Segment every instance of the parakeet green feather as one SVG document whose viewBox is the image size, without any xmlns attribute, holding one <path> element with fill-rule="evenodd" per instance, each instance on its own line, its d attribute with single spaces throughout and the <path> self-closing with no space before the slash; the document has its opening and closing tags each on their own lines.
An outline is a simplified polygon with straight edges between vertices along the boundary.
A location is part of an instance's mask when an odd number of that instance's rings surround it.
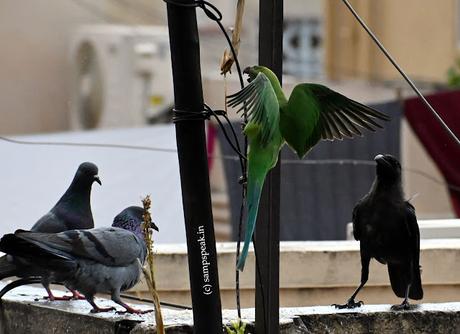
<svg viewBox="0 0 460 334">
<path fill-rule="evenodd" d="M 248 212 L 244 244 L 237 266 L 238 270 L 243 270 L 252 236 L 254 232 L 260 198 L 265 178 L 270 169 L 276 165 L 279 153 L 285 142 L 295 151 L 299 158 L 303 158 L 319 140 L 341 140 L 345 137 L 363 136 L 360 127 L 372 131 L 382 127 L 375 119 L 389 121 L 388 116 L 376 110 L 348 98 L 322 85 L 306 83 L 298 84 L 293 90 L 287 101 L 276 75 L 268 68 L 261 66 L 254 66 L 244 70 L 248 73 L 250 84 L 235 94 L 228 96 L 227 103 L 229 107 L 239 107 L 238 112 L 246 108 L 249 122 L 243 129 L 249 140 L 248 163 L 248 185 L 247 202 Z"/>
</svg>

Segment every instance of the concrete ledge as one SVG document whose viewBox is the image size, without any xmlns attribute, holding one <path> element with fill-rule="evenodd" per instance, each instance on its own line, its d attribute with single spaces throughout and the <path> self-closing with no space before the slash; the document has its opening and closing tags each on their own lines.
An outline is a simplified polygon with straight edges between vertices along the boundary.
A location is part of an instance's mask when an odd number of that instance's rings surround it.
<svg viewBox="0 0 460 334">
<path fill-rule="evenodd" d="M 337 310 L 329 306 L 294 308 L 284 308 L 280 310 L 281 334 L 308 333 L 312 334 L 337 333 L 362 334 L 367 333 L 460 333 L 460 303 L 444 303 L 442 304 L 425 304 L 416 306 L 410 311 L 396 312 L 390 311 L 390 305 L 367 305 L 353 311 L 343 310 Z M 0 308 L 1 316 L 1 334 L 7 334 L 11 333 L 18 334 L 26 333 L 47 334 L 51 333 L 124 334 L 134 334 L 155 333 L 153 314 L 139 315 L 118 315 L 113 312 L 93 315 L 89 313 L 91 307 L 85 301 L 55 302 L 51 303 L 40 299 L 43 293 L 42 289 L 31 287 L 21 287 L 9 293 L 3 301 Z M 193 332 L 191 311 L 178 311 L 164 308 L 163 313 L 168 334 L 188 334 Z M 249 324 L 247 333 L 253 333 L 254 309 L 243 309 L 243 320 Z M 223 315 L 224 324 L 236 319 L 236 310 L 226 310 Z M 103 306 L 113 305 L 111 301 L 98 298 L 97 303 Z M 151 308 L 151 305 L 136 305 L 141 308 Z"/>
</svg>

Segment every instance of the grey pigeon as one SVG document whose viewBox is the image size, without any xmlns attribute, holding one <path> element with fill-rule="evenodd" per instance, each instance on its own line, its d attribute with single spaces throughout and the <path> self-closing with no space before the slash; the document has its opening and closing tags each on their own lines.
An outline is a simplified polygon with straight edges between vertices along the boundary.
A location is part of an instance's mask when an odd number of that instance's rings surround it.
<svg viewBox="0 0 460 334">
<path fill-rule="evenodd" d="M 31 230 L 35 232 L 52 233 L 56 233 L 73 229 L 89 229 L 94 227 L 94 223 L 90 203 L 90 197 L 92 185 L 95 182 L 101 184 L 98 174 L 98 167 L 94 164 L 90 162 L 84 162 L 79 166 L 75 175 L 69 187 L 52 209 L 37 221 L 33 226 Z M 41 267 L 27 261 L 19 257 L 7 256 L 0 257 L 0 279 L 13 276 L 25 277 L 36 276 L 40 276 L 44 287 L 47 291 L 50 300 L 61 299 L 69 299 L 69 297 L 55 297 L 52 293 L 49 287 L 49 279 L 47 275 L 48 271 L 43 271 Z M 72 291 L 74 297 L 78 297 L 77 291 Z"/>
<path fill-rule="evenodd" d="M 80 291 L 93 308 L 91 313 L 113 310 L 115 308 L 99 308 L 94 301 L 95 293 L 109 293 L 113 301 L 122 306 L 130 313 L 143 313 L 148 312 L 135 309 L 123 302 L 120 297 L 120 292 L 131 288 L 139 281 L 141 274 L 140 265 L 144 263 L 147 251 L 142 230 L 143 209 L 139 207 L 129 207 L 116 216 L 111 227 L 98 228 L 87 230 L 71 230 L 58 233 L 41 233 L 18 230 L 13 234 L 6 234 L 0 241 L 0 250 L 9 254 L 23 258 L 35 263 L 44 269 L 50 271 L 50 280 L 62 282 L 69 288 Z M 158 229 L 153 222 L 151 228 Z"/>
</svg>

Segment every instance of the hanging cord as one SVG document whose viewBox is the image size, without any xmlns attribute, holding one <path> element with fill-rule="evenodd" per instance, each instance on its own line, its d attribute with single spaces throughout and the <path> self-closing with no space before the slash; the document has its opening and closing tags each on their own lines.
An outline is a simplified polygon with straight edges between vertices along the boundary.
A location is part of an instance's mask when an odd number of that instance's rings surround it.
<svg viewBox="0 0 460 334">
<path fill-rule="evenodd" d="M 414 91 L 422 101 L 425 106 L 429 109 L 441 125 L 449 134 L 456 142 L 456 143 L 460 145 L 460 141 L 459 139 L 448 126 L 441 117 L 426 99 L 422 93 L 418 89 L 409 77 L 405 73 L 385 48 L 376 36 L 370 29 L 348 1 L 349 0 L 342 0 L 343 2 L 352 14 L 376 44 L 384 54 L 387 58 L 403 77 L 409 85 Z"/>
<path fill-rule="evenodd" d="M 245 196 L 246 182 L 241 182 L 242 192 L 238 222 L 238 229 L 237 240 L 236 255 L 235 259 L 237 264 L 238 259 L 239 261 L 241 242 L 241 234 L 242 222 L 244 218 Z M 241 319 L 241 309 L 240 286 L 240 272 L 236 268 L 235 273 L 235 297 L 237 313 L 238 319 Z M 227 88 L 226 72 L 223 73 L 224 79 L 224 102 L 225 114 L 227 114 L 227 97 L 228 93 Z M 244 179 L 246 165 L 246 161 L 239 161 L 243 163 L 241 167 L 242 172 L 241 181 L 243 181 Z M 246 145 L 245 146 L 245 156 L 247 156 Z M 246 110 L 243 111 L 246 113 Z M 222 64 L 221 69 L 222 71 Z"/>
<path fill-rule="evenodd" d="M 161 301 L 160 300 L 160 305 L 162 306 L 179 309 L 186 310 L 192 310 L 192 307 L 190 306 L 179 304 Z M 121 292 L 120 297 L 141 302 L 148 302 L 146 303 L 154 304 L 153 300 L 146 298 L 139 297 L 128 294 L 124 294 L 122 293 Z"/>
<path fill-rule="evenodd" d="M 0 140 L 14 144 L 22 145 L 26 145 L 33 146 L 33 145 L 40 146 L 50 146 L 81 147 L 104 148 L 110 148 L 131 150 L 135 150 L 152 151 L 170 153 L 177 153 L 177 149 L 173 149 L 144 146 L 130 145 L 119 144 L 91 143 L 69 142 L 43 141 L 33 141 L 14 139 L 4 136 L 0 136 Z M 235 159 L 235 157 L 231 157 L 231 159 Z"/>
<path fill-rule="evenodd" d="M 232 148 L 237 155 L 239 159 L 242 170 L 244 167 L 244 161 L 246 161 L 246 156 L 241 152 L 241 148 L 238 141 L 238 138 L 229 118 L 223 110 L 214 110 L 210 108 L 206 103 L 204 106 L 206 111 L 215 118 L 219 125 L 226 140 Z M 219 116 L 223 116 L 230 128 L 235 141 L 235 143 L 230 139 L 226 130 L 222 122 L 219 118 Z"/>
<path fill-rule="evenodd" d="M 232 33 L 232 39 L 231 46 L 229 46 L 234 48 L 230 54 L 226 48 L 221 65 L 221 72 L 226 80 L 226 73 L 231 72 L 231 68 L 234 62 L 237 61 L 237 71 L 239 75 L 241 89 L 243 89 L 244 85 L 238 60 L 238 55 L 240 44 L 240 35 L 242 28 L 245 0 L 238 0 L 235 19 L 235 24 Z M 247 160 L 244 159 L 242 167 L 242 175 L 240 181 L 242 188 L 241 203 L 238 224 L 238 229 L 236 255 L 236 263 L 239 259 L 241 250 L 242 228 L 244 216 L 246 200 L 247 182 Z M 241 308 L 240 285 L 240 270 L 235 270 L 235 294 L 238 319 L 241 319 Z M 246 104 L 244 101 L 243 114 L 243 129 L 247 122 L 247 111 Z M 244 155 L 247 156 L 248 141 L 246 136 L 244 136 Z M 227 93 L 225 96 L 225 106 L 227 109 Z M 258 280 L 261 287 L 262 285 L 262 280 Z M 255 243 L 253 237 L 253 244 L 255 249 Z M 260 277 L 260 269 L 258 268 L 258 273 Z M 264 293 L 262 289 L 262 298 Z M 225 94 L 226 90 L 226 86 L 225 85 Z"/>
</svg>

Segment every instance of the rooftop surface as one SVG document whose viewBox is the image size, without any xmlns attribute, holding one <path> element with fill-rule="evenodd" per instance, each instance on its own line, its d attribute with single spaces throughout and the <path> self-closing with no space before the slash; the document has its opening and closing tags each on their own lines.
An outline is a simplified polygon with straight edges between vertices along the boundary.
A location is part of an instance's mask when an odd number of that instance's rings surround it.
<svg viewBox="0 0 460 334">
<path fill-rule="evenodd" d="M 126 207 L 133 205 L 141 205 L 141 198 L 150 193 L 152 201 L 152 216 L 161 231 L 154 240 L 159 243 L 174 243 L 185 242 L 185 237 L 178 161 L 175 152 L 148 151 L 106 148 L 55 146 L 21 145 L 0 141 L 0 151 L 3 158 L 0 168 L 0 210 L 2 217 L 0 224 L 0 235 L 13 231 L 19 228 L 28 229 L 44 214 L 48 212 L 68 187 L 80 163 L 90 161 L 98 165 L 102 186 L 93 184 L 91 203 L 96 227 L 111 225 L 113 218 Z M 126 129 L 88 131 L 60 133 L 15 137 L 16 139 L 32 141 L 95 143 L 133 145 L 172 149 L 176 148 L 174 125 L 157 125 L 149 127 Z"/>
</svg>

